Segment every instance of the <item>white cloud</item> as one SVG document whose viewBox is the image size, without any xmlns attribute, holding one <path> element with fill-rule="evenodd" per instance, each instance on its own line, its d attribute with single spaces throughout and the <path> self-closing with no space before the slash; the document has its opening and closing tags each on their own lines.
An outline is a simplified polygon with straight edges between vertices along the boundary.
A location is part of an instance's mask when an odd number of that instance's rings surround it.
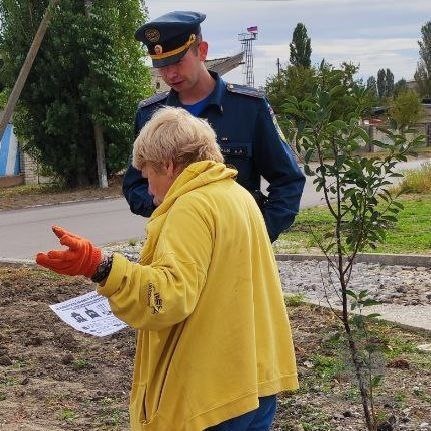
<svg viewBox="0 0 431 431">
<path fill-rule="evenodd" d="M 301 21 L 306 25 L 312 46 L 312 61 L 317 64 L 324 58 L 336 66 L 345 61 L 351 61 L 356 64 L 360 63 L 360 75 L 364 77 L 375 75 L 380 68 L 390 68 L 397 79 L 404 77 L 409 80 L 413 76 L 418 58 L 418 42 L 421 27 L 430 19 L 431 0 L 396 1 L 392 0 L 209 0 L 185 0 L 180 3 L 176 0 L 146 0 L 151 19 L 172 10 L 197 10 L 207 13 L 207 18 L 203 25 L 204 36 L 209 42 L 211 58 L 232 55 L 240 50 L 238 34 L 251 25 L 257 25 L 259 29 L 258 39 L 254 44 L 254 72 L 256 85 L 264 85 L 267 76 L 275 74 L 277 57 L 284 64 L 288 61 L 290 54 L 289 44 L 296 24 Z M 227 78 L 239 82 L 243 79 L 240 67 L 228 74 Z"/>
</svg>

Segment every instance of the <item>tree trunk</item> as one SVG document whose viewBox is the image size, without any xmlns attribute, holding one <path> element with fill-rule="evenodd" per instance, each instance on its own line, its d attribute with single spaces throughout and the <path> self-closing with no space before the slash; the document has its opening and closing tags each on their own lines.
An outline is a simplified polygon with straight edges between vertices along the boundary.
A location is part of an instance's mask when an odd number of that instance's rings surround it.
<svg viewBox="0 0 431 431">
<path fill-rule="evenodd" d="M 374 146 L 371 142 L 374 138 L 374 126 L 371 124 L 369 124 L 368 129 L 368 133 L 370 140 L 366 147 L 366 151 L 369 152 L 373 152 L 374 150 Z"/>
<path fill-rule="evenodd" d="M 96 148 L 97 162 L 98 170 L 99 188 L 108 188 L 107 174 L 106 167 L 105 152 L 105 148 L 103 128 L 100 124 L 94 123 L 93 122 L 93 126 Z"/>
<path fill-rule="evenodd" d="M 107 174 L 106 167 L 105 151 L 104 144 L 104 136 L 103 125 L 93 122 L 93 126 L 94 136 L 96 148 L 96 153 L 98 170 L 99 188 L 108 188 Z M 90 11 L 93 5 L 93 0 L 84 0 L 85 12 L 87 18 L 90 18 Z"/>
<path fill-rule="evenodd" d="M 26 57 L 8 100 L 0 121 L 0 140 L 2 139 L 4 131 L 11 118 L 20 95 L 28 76 L 35 58 L 40 47 L 52 16 L 52 9 L 59 4 L 60 0 L 51 0 L 45 12 Z"/>
<path fill-rule="evenodd" d="M 431 123 L 427 123 L 426 126 L 426 144 L 427 146 L 431 146 Z"/>
</svg>

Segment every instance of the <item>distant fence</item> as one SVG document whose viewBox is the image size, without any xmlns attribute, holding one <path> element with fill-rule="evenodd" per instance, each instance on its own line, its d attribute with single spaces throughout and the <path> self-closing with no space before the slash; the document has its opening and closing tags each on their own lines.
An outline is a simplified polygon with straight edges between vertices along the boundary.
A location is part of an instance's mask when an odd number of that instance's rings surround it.
<svg viewBox="0 0 431 431">
<path fill-rule="evenodd" d="M 2 138 L 0 144 L 0 176 L 14 176 L 20 174 L 20 153 L 16 136 L 13 132 L 13 128 L 12 124 L 8 124 L 5 130 Z"/>
</svg>

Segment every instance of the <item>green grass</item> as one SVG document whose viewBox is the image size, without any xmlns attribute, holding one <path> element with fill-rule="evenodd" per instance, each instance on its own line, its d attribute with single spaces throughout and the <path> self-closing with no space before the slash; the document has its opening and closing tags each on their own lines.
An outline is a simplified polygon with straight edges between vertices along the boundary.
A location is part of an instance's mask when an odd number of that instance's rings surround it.
<svg viewBox="0 0 431 431">
<path fill-rule="evenodd" d="M 286 293 L 285 295 L 284 293 L 284 302 L 286 306 L 291 307 L 296 307 L 302 305 L 305 301 L 305 295 L 301 293 L 295 294 L 290 294 Z"/>
<path fill-rule="evenodd" d="M 418 170 L 407 170 L 403 172 L 404 177 L 402 182 L 398 188 L 401 193 L 431 193 L 431 162 L 423 162 Z"/>
<path fill-rule="evenodd" d="M 58 183 L 49 183 L 45 184 L 35 184 L 23 185 L 6 188 L 0 188 L 0 198 L 5 198 L 18 195 L 34 195 L 53 194 L 63 192 L 66 190 L 64 186 Z"/>
<path fill-rule="evenodd" d="M 72 422 L 76 419 L 77 415 L 76 412 L 70 409 L 64 408 L 66 409 L 62 409 L 59 413 L 59 419 L 66 422 Z"/>
<path fill-rule="evenodd" d="M 374 250 L 368 249 L 363 252 L 403 254 L 431 254 L 431 192 L 427 194 L 419 194 L 400 197 L 399 201 L 404 205 L 404 209 L 400 211 L 397 223 L 388 230 L 386 240 Z M 311 232 L 318 234 L 331 228 L 333 220 L 326 208 L 322 206 L 301 210 L 291 230 L 281 235 L 274 245 L 275 253 L 320 253 L 318 245 Z"/>
<path fill-rule="evenodd" d="M 72 364 L 73 368 L 77 370 L 87 368 L 90 366 L 90 362 L 86 359 L 79 358 L 74 360 L 73 360 Z"/>
</svg>

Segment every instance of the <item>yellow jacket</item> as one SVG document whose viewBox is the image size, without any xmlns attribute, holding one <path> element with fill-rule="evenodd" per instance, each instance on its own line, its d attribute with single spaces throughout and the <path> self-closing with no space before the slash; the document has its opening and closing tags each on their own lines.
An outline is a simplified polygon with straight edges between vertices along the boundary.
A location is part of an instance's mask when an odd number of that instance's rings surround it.
<svg viewBox="0 0 431 431">
<path fill-rule="evenodd" d="M 111 272 L 104 285 L 98 289 L 101 294 L 108 297 L 114 314 L 138 331 L 134 373 L 130 405 L 131 427 L 132 431 L 199 431 L 258 407 L 258 396 L 268 396 L 284 390 L 294 390 L 298 386 L 293 344 L 288 318 L 285 311 L 277 268 L 263 218 L 252 196 L 234 180 L 237 172 L 219 163 L 206 161 L 192 164 L 181 173 L 169 190 L 162 204 L 156 209 L 147 225 L 147 239 L 141 253 L 141 264 L 132 263 L 119 254 L 115 254 Z"/>
</svg>

